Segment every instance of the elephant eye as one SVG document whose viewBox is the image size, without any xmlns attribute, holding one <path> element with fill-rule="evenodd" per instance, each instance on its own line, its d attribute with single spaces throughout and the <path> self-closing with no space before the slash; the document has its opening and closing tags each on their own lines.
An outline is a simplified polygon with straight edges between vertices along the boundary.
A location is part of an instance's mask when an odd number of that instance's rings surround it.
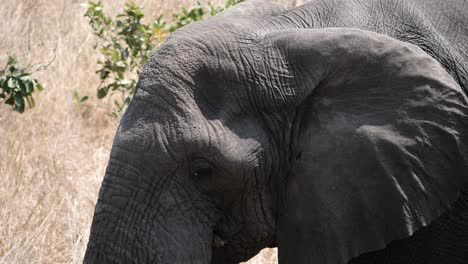
<svg viewBox="0 0 468 264">
<path fill-rule="evenodd" d="M 215 175 L 215 170 L 212 164 L 205 160 L 193 160 L 190 169 L 190 173 L 191 177 L 196 184 L 203 192 L 208 194 L 212 193 L 215 189 L 215 184 L 216 186 L 215 180 L 214 173 Z"/>
<path fill-rule="evenodd" d="M 204 160 L 194 160 L 191 165 L 191 169 L 190 169 L 192 177 L 196 179 L 201 179 L 206 178 L 204 179 L 209 179 L 213 173 L 213 168 L 210 163 Z"/>
<path fill-rule="evenodd" d="M 213 171 L 212 168 L 198 168 L 192 172 L 192 176 L 198 178 L 202 178 L 200 177 L 207 178 L 211 177 Z"/>
</svg>

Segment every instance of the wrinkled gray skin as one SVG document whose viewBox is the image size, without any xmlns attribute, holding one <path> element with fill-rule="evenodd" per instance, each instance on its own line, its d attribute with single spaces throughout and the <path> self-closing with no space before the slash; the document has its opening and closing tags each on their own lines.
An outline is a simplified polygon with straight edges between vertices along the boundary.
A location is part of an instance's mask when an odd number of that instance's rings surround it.
<svg viewBox="0 0 468 264">
<path fill-rule="evenodd" d="M 393 1 L 314 0 L 289 12 L 266 1 L 253 1 L 240 4 L 206 21 L 192 24 L 174 33 L 154 55 L 142 72 L 134 99 L 122 119 L 118 129 L 96 207 L 85 263 L 234 263 L 249 259 L 263 248 L 278 246 L 280 263 L 438 263 L 466 263 L 468 255 L 468 195 L 466 191 L 468 172 L 468 102 L 465 94 L 468 88 L 468 10 L 466 1 L 407 0 Z"/>
</svg>

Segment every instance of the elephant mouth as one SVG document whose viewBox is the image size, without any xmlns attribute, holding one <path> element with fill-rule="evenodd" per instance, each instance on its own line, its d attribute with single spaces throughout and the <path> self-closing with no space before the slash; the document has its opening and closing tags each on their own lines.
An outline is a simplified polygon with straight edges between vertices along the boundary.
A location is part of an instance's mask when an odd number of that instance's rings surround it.
<svg viewBox="0 0 468 264">
<path fill-rule="evenodd" d="M 221 264 L 219 263 L 228 264 L 232 264 L 239 263 L 244 257 L 244 252 L 236 247 L 236 243 L 230 239 L 228 235 L 226 234 L 221 235 L 221 230 L 214 230 L 212 236 L 212 257 L 211 264 Z"/>
<path fill-rule="evenodd" d="M 213 233 L 212 240 L 212 246 L 215 248 L 222 248 L 226 245 L 226 241 L 222 239 L 220 235 L 216 233 Z"/>
<path fill-rule="evenodd" d="M 219 230 L 213 232 L 212 237 L 212 247 L 213 251 L 212 260 L 211 264 L 220 263 L 228 264 L 234 263 L 238 263 L 244 261 L 246 261 L 258 253 L 262 248 L 267 247 L 276 247 L 275 237 L 270 234 L 265 233 L 256 237 L 253 241 L 243 240 L 238 237 L 225 234 L 221 235 Z"/>
</svg>

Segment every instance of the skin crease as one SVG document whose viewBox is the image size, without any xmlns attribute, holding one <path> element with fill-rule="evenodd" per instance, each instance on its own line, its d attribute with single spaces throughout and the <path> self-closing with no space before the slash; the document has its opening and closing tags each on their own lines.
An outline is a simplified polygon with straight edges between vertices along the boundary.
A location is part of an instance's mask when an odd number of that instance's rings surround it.
<svg viewBox="0 0 468 264">
<path fill-rule="evenodd" d="M 461 12 L 465 4 L 461 0 L 440 4 L 436 1 L 314 1 L 288 12 L 266 1 L 248 1 L 203 22 L 191 24 L 174 33 L 145 66 L 139 80 L 137 91 L 118 128 L 96 208 L 84 263 L 236 263 L 247 260 L 263 248 L 279 246 L 279 263 L 399 263 L 464 263 L 468 254 L 468 200 L 466 190 L 468 141 L 466 133 L 468 109 L 467 91 L 468 81 L 467 28 L 459 26 L 468 22 L 468 12 Z"/>
</svg>

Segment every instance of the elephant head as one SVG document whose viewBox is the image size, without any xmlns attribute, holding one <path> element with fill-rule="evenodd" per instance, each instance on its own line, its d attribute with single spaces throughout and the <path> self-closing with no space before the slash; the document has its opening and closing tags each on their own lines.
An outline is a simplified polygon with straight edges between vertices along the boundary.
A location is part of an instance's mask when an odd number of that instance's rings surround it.
<svg viewBox="0 0 468 264">
<path fill-rule="evenodd" d="M 467 128 L 468 100 L 461 88 L 439 63 L 416 46 L 379 34 L 363 30 L 337 28 L 301 29 L 284 22 L 289 13 L 265 1 L 249 1 L 202 22 L 191 24 L 174 33 L 155 53 L 141 74 L 135 95 L 118 128 L 96 207 L 85 263 L 236 263 L 247 260 L 264 247 L 279 247 L 280 261 L 291 263 L 342 263 L 362 253 L 383 248 L 391 241 L 409 236 L 438 217 L 457 199 L 467 174 Z"/>
</svg>

